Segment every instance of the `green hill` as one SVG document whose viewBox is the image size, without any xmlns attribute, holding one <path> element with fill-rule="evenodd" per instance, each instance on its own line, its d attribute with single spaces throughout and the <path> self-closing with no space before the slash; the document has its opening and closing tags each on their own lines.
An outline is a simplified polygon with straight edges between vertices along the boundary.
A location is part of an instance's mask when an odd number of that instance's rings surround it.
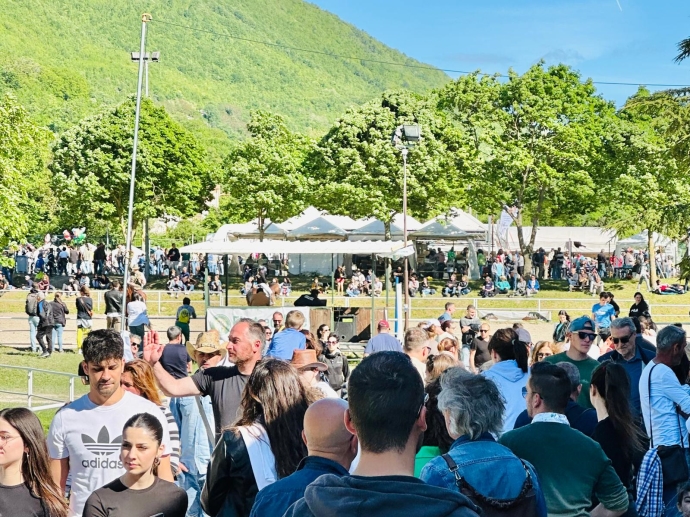
<svg viewBox="0 0 690 517">
<path fill-rule="evenodd" d="M 36 121 L 58 132 L 107 106 L 121 102 L 136 89 L 137 66 L 130 61 L 129 51 L 139 50 L 141 13 L 150 12 L 154 19 L 148 26 L 147 51 L 161 51 L 161 62 L 150 66 L 150 95 L 219 152 L 229 140 L 242 132 L 251 109 L 262 108 L 284 115 L 293 129 L 318 135 L 349 106 L 367 101 L 387 88 L 407 88 L 420 92 L 443 84 L 449 77 L 440 71 L 391 66 L 356 60 L 349 60 L 228 38 L 226 35 L 335 54 L 418 65 L 417 62 L 388 47 L 331 14 L 301 0 L 123 0 L 6 0 L 0 13 L 0 90 L 12 89 Z"/>
</svg>

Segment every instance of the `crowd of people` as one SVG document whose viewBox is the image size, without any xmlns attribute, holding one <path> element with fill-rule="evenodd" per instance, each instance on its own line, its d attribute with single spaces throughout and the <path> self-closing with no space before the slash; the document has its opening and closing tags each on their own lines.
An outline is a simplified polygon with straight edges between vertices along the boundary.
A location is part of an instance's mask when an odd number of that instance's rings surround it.
<svg viewBox="0 0 690 517">
<path fill-rule="evenodd" d="M 123 331 L 116 305 L 123 303 L 122 291 L 114 287 L 109 328 L 83 333 L 81 375 L 90 392 L 56 412 L 45 440 L 39 420 L 24 408 L 0 410 L 0 515 L 53 517 L 76 516 L 338 516 L 419 514 L 445 516 L 659 516 L 690 515 L 689 374 L 685 331 L 673 324 L 657 331 L 650 342 L 642 324 L 652 317 L 641 292 L 625 317 L 604 292 L 589 314 L 572 319 L 562 310 L 551 341 L 533 343 L 529 332 L 520 324 L 493 330 L 471 304 L 460 319 L 450 301 L 441 315 L 407 330 L 400 342 L 383 319 L 364 349 L 364 357 L 354 369 L 339 348 L 339 337 L 324 323 L 312 335 L 301 309 L 274 312 L 270 320 L 238 319 L 226 337 L 211 329 L 190 340 L 188 324 L 194 310 L 186 298 L 164 336 L 148 329 L 133 299 L 129 332 Z M 37 305 L 63 302 L 46 302 L 37 292 Z M 88 313 L 89 303 L 82 299 L 82 312 Z"/>
</svg>

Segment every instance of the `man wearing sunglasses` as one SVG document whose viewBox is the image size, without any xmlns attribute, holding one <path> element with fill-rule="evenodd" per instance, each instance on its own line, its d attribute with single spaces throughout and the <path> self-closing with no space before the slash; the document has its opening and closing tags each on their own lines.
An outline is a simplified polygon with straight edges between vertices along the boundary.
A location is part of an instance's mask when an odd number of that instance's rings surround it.
<svg viewBox="0 0 690 517">
<path fill-rule="evenodd" d="M 637 332 L 633 318 L 625 317 L 613 321 L 610 328 L 611 336 L 615 349 L 599 358 L 599 362 L 610 360 L 623 366 L 630 378 L 630 395 L 629 399 L 631 408 L 636 419 L 640 419 L 641 413 L 639 382 L 643 369 L 656 356 L 655 352 L 636 345 Z"/>
<path fill-rule="evenodd" d="M 582 385 L 582 389 L 577 401 L 583 408 L 591 408 L 593 407 L 590 401 L 589 389 L 592 373 L 599 364 L 596 360 L 589 357 L 588 352 L 593 345 L 596 337 L 595 326 L 593 320 L 586 316 L 581 316 L 571 322 L 570 326 L 566 334 L 566 338 L 570 343 L 570 348 L 565 352 L 547 357 L 544 361 L 554 364 L 563 361 L 574 364 L 578 369 L 580 373 L 580 381 Z"/>
</svg>

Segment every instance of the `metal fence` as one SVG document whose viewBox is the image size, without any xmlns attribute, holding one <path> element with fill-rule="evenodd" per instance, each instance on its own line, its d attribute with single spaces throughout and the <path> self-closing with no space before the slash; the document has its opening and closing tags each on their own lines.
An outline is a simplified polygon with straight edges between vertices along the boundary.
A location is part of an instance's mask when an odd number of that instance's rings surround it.
<svg viewBox="0 0 690 517">
<path fill-rule="evenodd" d="M 15 366 L 0 364 L 0 369 L 23 370 L 27 372 L 27 392 L 22 392 L 0 389 L 0 393 L 18 396 L 25 396 L 27 400 L 26 407 L 33 411 L 37 411 L 62 407 L 66 403 L 71 402 L 75 400 L 75 379 L 79 378 L 77 375 L 34 368 Z M 46 374 L 61 377 L 66 377 L 68 380 L 68 400 L 60 399 L 34 393 L 34 373 Z M 50 404 L 35 405 L 34 399 L 50 401 Z"/>
</svg>

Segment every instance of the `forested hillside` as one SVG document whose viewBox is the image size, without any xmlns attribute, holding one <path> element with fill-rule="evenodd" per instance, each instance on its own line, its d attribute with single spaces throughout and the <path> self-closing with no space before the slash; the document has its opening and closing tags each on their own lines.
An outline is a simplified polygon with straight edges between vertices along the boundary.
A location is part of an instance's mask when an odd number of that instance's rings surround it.
<svg viewBox="0 0 690 517">
<path fill-rule="evenodd" d="M 389 48 L 331 14 L 301 0 L 122 0 L 6 0 L 0 13 L 0 91 L 12 90 L 34 120 L 58 133 L 78 122 L 81 118 L 121 102 L 135 92 L 137 68 L 128 52 L 139 49 L 141 13 L 151 12 L 147 49 L 161 51 L 161 62 L 150 66 L 150 95 L 217 152 L 223 151 L 231 137 L 241 134 L 252 109 L 264 109 L 283 115 L 293 129 L 313 134 L 323 132 L 347 107 L 368 101 L 387 88 L 405 88 L 420 92 L 442 85 L 449 77 L 438 71 L 385 65 L 287 49 L 293 47 L 400 63 L 421 64 Z M 268 42 L 281 46 L 270 46 L 227 37 L 223 35 Z"/>
</svg>

